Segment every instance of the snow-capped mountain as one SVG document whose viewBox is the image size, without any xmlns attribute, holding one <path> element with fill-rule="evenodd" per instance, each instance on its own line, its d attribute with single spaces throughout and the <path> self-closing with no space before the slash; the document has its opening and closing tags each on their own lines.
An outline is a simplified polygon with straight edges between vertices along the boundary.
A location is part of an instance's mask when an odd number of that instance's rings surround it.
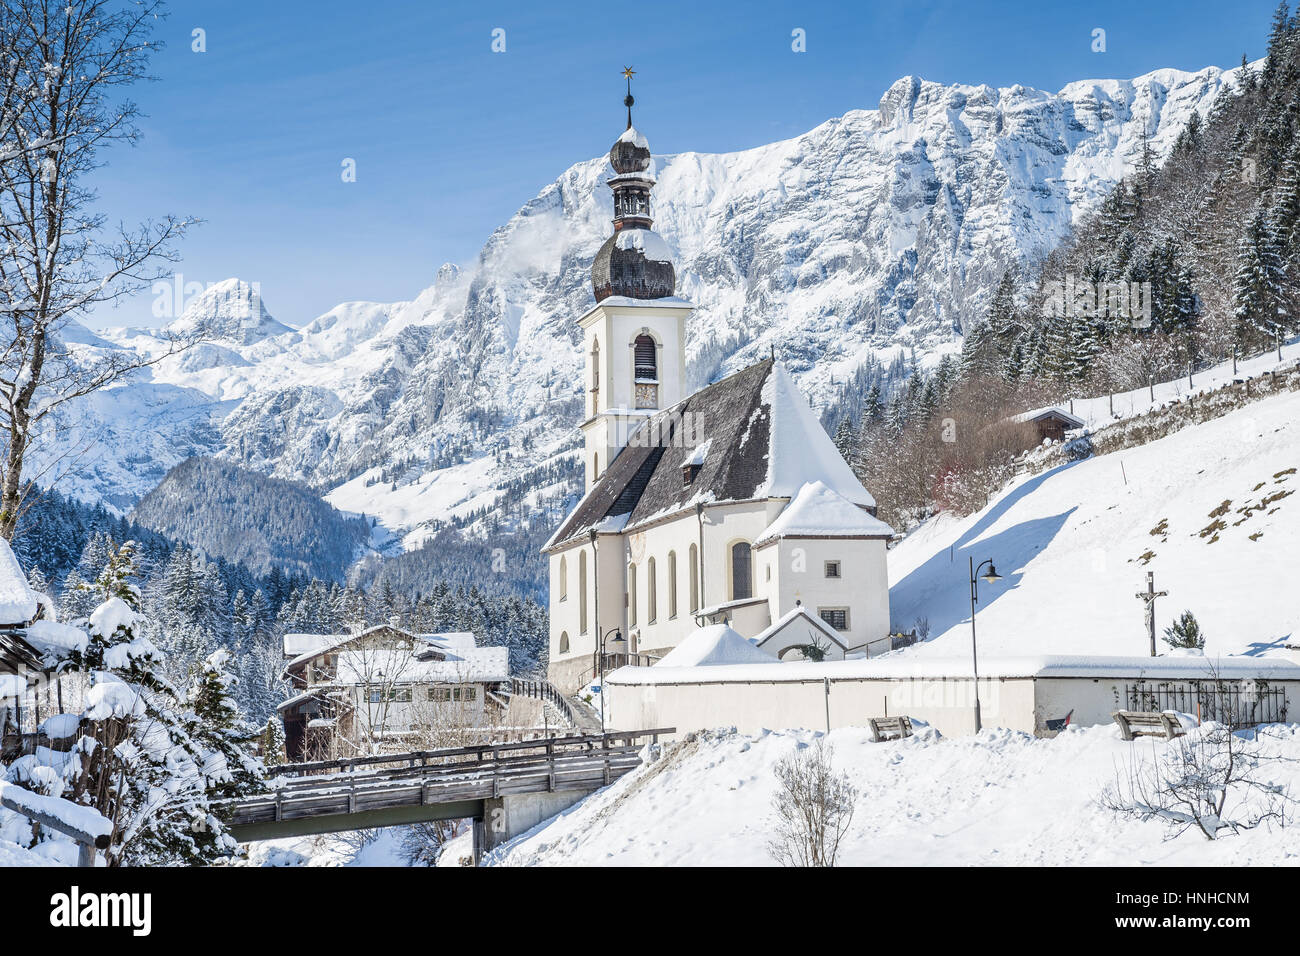
<svg viewBox="0 0 1300 956">
<path fill-rule="evenodd" d="M 849 112 L 793 139 L 736 153 L 656 155 L 655 226 L 674 252 L 680 294 L 698 305 L 688 329 L 688 363 L 693 387 L 775 351 L 817 405 L 867 359 L 914 348 L 924 364 L 959 345 L 961 329 L 981 316 L 1006 263 L 1041 258 L 1136 164 L 1146 141 L 1157 156 L 1165 155 L 1193 112 L 1204 115 L 1234 72 L 1208 68 L 1195 74 L 1163 69 L 1132 80 L 1081 81 L 1053 94 L 1024 87 L 946 86 L 906 76 L 888 89 L 876 109 Z M 246 282 L 227 280 L 197 298 L 171 330 L 210 329 L 207 343 L 165 359 L 83 409 L 81 425 L 61 430 L 46 453 L 74 447 L 94 468 L 73 467 L 59 482 L 65 491 L 122 506 L 151 489 L 165 470 L 192 453 L 217 454 L 276 477 L 306 481 L 340 509 L 371 514 L 417 543 L 433 521 L 468 516 L 499 501 L 501 489 L 537 465 L 572 457 L 580 411 L 578 338 L 574 320 L 592 306 L 589 265 L 610 230 L 609 168 L 604 157 L 573 165 L 495 231 L 471 268 L 442 267 L 435 283 L 408 303 L 345 303 L 296 331 L 274 320 Z M 554 523 L 572 484 L 554 476 L 529 479 L 524 505 L 549 509 L 534 520 Z M 114 345 L 156 354 L 165 344 L 153 333 L 123 329 L 103 333 Z M 123 441 L 124 420 L 145 439 Z M 151 414 L 130 420 L 143 403 Z"/>
<path fill-rule="evenodd" d="M 260 286 L 236 279 L 230 279 L 208 287 L 189 304 L 180 318 L 166 326 L 166 330 L 180 336 L 200 334 L 209 342 L 234 346 L 248 346 L 290 331 L 289 327 L 272 318 L 261 301 Z"/>
</svg>

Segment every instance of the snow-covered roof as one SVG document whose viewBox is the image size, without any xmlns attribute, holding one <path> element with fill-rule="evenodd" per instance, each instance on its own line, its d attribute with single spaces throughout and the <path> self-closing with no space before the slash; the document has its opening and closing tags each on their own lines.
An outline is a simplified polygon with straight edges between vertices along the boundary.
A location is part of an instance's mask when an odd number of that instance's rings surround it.
<svg viewBox="0 0 1300 956">
<path fill-rule="evenodd" d="M 1284 658 L 1229 656 L 1210 658 L 1067 655 L 979 658 L 979 678 L 1098 678 L 1130 680 L 1207 679 L 1213 675 L 1223 679 L 1300 680 L 1300 664 Z M 865 660 L 784 663 L 778 670 L 744 663 L 709 669 L 706 673 L 692 667 L 664 666 L 667 657 L 653 668 L 623 667 L 606 676 L 607 682 L 622 684 L 657 684 L 743 681 L 748 680 L 812 681 L 839 680 L 969 679 L 973 674 L 970 657 L 950 658 L 906 655 Z"/>
<path fill-rule="evenodd" d="M 1071 413 L 1057 406 L 1049 406 L 1018 414 L 1011 417 L 1013 422 L 1032 422 L 1048 417 L 1058 417 L 1073 428 L 1083 427 L 1086 422 Z"/>
<path fill-rule="evenodd" d="M 763 490 L 766 497 L 794 497 L 804 484 L 820 480 L 842 497 L 855 504 L 875 508 L 876 502 L 859 481 L 841 455 L 783 365 L 777 362 L 764 383 L 762 391 L 762 403 L 770 408 L 771 419 L 767 479 Z"/>
<path fill-rule="evenodd" d="M 287 657 L 291 652 L 290 648 L 302 648 L 285 664 L 287 670 L 329 651 L 334 650 L 360 638 L 366 637 L 383 630 L 392 630 L 424 643 L 434 649 L 460 651 L 476 648 L 476 639 L 471 632 L 444 632 L 424 634 L 414 634 L 388 624 L 376 625 L 354 634 L 338 635 L 286 634 L 284 638 L 284 648 Z M 428 648 L 416 648 L 418 652 Z"/>
<path fill-rule="evenodd" d="M 712 667 L 728 665 L 750 665 L 779 663 L 775 657 L 760 649 L 729 626 L 724 624 L 717 624 L 695 630 L 657 663 L 653 668 L 679 668 Z"/>
<path fill-rule="evenodd" d="M 702 389 L 672 407 L 660 411 L 644 426 L 652 434 L 673 434 L 673 440 L 632 443 L 622 449 L 547 544 L 547 548 L 586 536 L 587 532 L 612 518 L 623 519 L 623 530 L 631 530 L 700 505 L 795 497 L 806 483 L 820 482 L 850 504 L 874 508 L 875 502 L 850 469 L 784 368 L 769 358 Z M 683 484 L 682 467 L 699 459 L 698 450 L 707 443 L 708 448 L 692 481 Z M 691 434 L 681 441 L 676 437 L 685 433 L 688 421 Z"/>
<path fill-rule="evenodd" d="M 618 139 L 617 142 L 629 142 L 640 148 L 649 150 L 648 141 L 644 135 L 635 126 L 629 126 Z"/>
<path fill-rule="evenodd" d="M 854 504 L 819 480 L 802 485 L 797 494 L 756 540 L 755 545 L 785 537 L 864 537 L 887 538 L 894 534 L 893 529 L 858 505 Z"/>
<path fill-rule="evenodd" d="M 370 683 L 457 683 L 507 680 L 510 676 L 508 649 L 504 647 L 478 647 L 472 632 L 445 632 L 429 634 L 412 634 L 390 625 L 379 625 L 353 635 L 295 635 L 294 646 L 313 643 L 305 638 L 316 638 L 316 646 L 292 659 L 285 666 L 285 673 L 329 652 L 338 658 L 335 673 L 327 684 L 346 686 Z M 385 630 L 413 639 L 412 647 L 359 644 L 362 639 Z M 308 692 L 292 700 L 300 700 L 312 693 Z"/>
<path fill-rule="evenodd" d="M 793 607 L 753 639 L 755 646 L 762 648 L 771 643 L 774 647 L 782 643 L 775 639 L 790 628 L 811 628 L 818 634 L 841 648 L 846 648 L 845 644 L 829 625 L 805 606 L 800 604 Z M 801 630 L 800 636 L 815 637 L 812 632 Z"/>
<path fill-rule="evenodd" d="M 672 254 L 667 244 L 659 234 L 650 229 L 636 228 L 626 228 L 615 233 L 615 246 L 620 249 L 637 249 L 648 259 L 665 262 L 672 261 Z"/>
<path fill-rule="evenodd" d="M 443 660 L 423 660 L 401 649 L 371 649 L 367 651 L 343 651 L 339 652 L 335 684 L 354 685 L 382 682 L 394 684 L 421 683 L 459 683 L 499 681 L 509 679 L 508 648 L 498 647 L 473 647 L 456 652 L 448 651 Z"/>
<path fill-rule="evenodd" d="M 25 624 L 35 618 L 38 608 L 38 598 L 28 584 L 27 578 L 7 541 L 0 539 L 0 626 L 16 626 Z"/>
<path fill-rule="evenodd" d="M 89 640 L 88 634 L 80 628 L 45 619 L 34 622 L 24 631 L 26 642 L 39 652 L 49 655 L 64 653 L 75 650 L 84 652 Z"/>
</svg>

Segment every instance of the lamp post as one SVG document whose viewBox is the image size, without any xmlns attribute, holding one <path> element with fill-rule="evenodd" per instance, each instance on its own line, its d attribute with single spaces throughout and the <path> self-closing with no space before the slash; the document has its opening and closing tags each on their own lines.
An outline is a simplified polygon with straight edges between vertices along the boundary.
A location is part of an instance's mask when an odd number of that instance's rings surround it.
<svg viewBox="0 0 1300 956">
<path fill-rule="evenodd" d="M 978 684 L 978 661 L 975 624 L 976 604 L 978 600 L 977 583 L 977 573 L 988 564 L 988 572 L 981 577 L 990 584 L 1002 579 L 996 571 L 992 559 L 986 559 L 977 568 L 973 562 L 973 557 L 969 557 L 970 571 L 972 653 L 975 699 L 974 704 L 975 726 L 976 734 L 982 729 L 981 713 Z"/>
<path fill-rule="evenodd" d="M 621 630 L 617 628 L 601 634 L 598 627 L 598 643 L 600 694 L 600 703 L 599 714 L 601 722 L 601 734 L 605 733 L 604 679 L 604 663 L 606 642 L 611 634 L 616 635 L 614 639 L 616 642 L 621 639 Z"/>
</svg>

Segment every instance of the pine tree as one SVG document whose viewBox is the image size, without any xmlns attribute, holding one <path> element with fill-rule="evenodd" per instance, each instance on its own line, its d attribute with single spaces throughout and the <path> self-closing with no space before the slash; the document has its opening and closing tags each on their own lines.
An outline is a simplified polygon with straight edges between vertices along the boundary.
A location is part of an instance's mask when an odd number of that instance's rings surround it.
<svg viewBox="0 0 1300 956">
<path fill-rule="evenodd" d="M 1163 639 L 1169 646 L 1176 648 L 1182 648 L 1203 649 L 1205 645 L 1205 637 L 1202 632 L 1199 624 L 1190 610 L 1185 610 L 1175 622 L 1165 629 Z"/>
<path fill-rule="evenodd" d="M 854 433 L 853 424 L 849 416 L 844 416 L 837 427 L 834 438 L 834 443 L 842 458 L 847 462 L 852 462 L 854 458 Z"/>
<path fill-rule="evenodd" d="M 1234 280 L 1235 330 L 1238 343 L 1246 350 L 1266 349 L 1276 343 L 1286 331 L 1286 272 L 1279 239 L 1271 221 L 1263 210 L 1256 210 L 1238 246 L 1237 268 Z"/>
<path fill-rule="evenodd" d="M 189 734 L 194 717 L 182 711 L 173 686 L 161 674 L 161 653 L 140 634 L 144 621 L 136 578 L 135 542 L 126 542 L 111 558 L 94 585 L 102 602 L 89 617 L 86 647 L 69 650 L 60 664 L 87 672 L 92 680 L 83 717 L 94 722 L 95 738 L 83 738 L 75 747 L 80 774 L 74 782 L 74 798 L 93 807 L 114 822 L 113 844 L 105 855 L 111 864 L 153 865 L 206 863 L 235 850 L 235 844 L 211 810 L 204 772 L 205 748 Z"/>
<path fill-rule="evenodd" d="M 282 722 L 278 716 L 272 715 L 267 719 L 262 736 L 262 754 L 264 765 L 268 767 L 275 767 L 287 762 L 286 747 L 286 740 Z"/>
<path fill-rule="evenodd" d="M 188 728 L 191 738 L 205 748 L 201 766 L 207 785 L 208 796 L 213 799 L 232 798 L 262 789 L 265 776 L 263 765 L 252 753 L 257 732 L 245 719 L 232 693 L 238 678 L 228 670 L 232 655 L 224 648 L 215 651 L 203 661 L 186 695 L 186 703 L 190 711 Z"/>
</svg>

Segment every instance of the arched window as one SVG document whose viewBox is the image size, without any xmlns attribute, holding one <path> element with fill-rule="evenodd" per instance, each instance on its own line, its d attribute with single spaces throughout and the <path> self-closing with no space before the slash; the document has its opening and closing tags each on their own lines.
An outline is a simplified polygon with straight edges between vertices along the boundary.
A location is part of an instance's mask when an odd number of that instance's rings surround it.
<svg viewBox="0 0 1300 956">
<path fill-rule="evenodd" d="M 570 649 L 570 640 L 567 632 L 562 632 L 560 636 L 558 653 L 561 655 L 569 653 Z"/>
<path fill-rule="evenodd" d="M 628 564 L 628 574 L 627 591 L 628 623 L 629 627 L 634 626 L 637 622 L 637 589 L 636 568 L 635 564 Z"/>
<path fill-rule="evenodd" d="M 689 592 L 690 610 L 693 614 L 698 611 L 700 607 L 699 570 L 698 551 L 696 544 L 692 544 L 689 549 Z"/>
<path fill-rule="evenodd" d="M 751 545 L 743 541 L 732 544 L 731 553 L 731 600 L 737 600 L 748 599 L 752 597 L 751 565 Z"/>
<path fill-rule="evenodd" d="M 587 556 L 585 550 L 579 553 L 579 572 L 578 577 L 579 599 L 579 629 L 582 634 L 588 633 L 587 594 Z"/>
<path fill-rule="evenodd" d="M 563 601 L 567 599 L 567 556 L 562 556 L 559 567 L 559 578 L 558 582 L 559 600 Z"/>
<path fill-rule="evenodd" d="M 647 624 L 654 624 L 657 619 L 657 592 L 656 569 L 656 561 L 652 556 L 647 563 L 647 587 L 648 607 Z"/>
<path fill-rule="evenodd" d="M 599 461 L 598 454 L 593 454 L 592 465 L 592 477 L 593 481 L 599 477 L 599 469 L 598 465 Z"/>
<path fill-rule="evenodd" d="M 676 618 L 678 612 L 677 601 L 677 561 L 675 551 L 670 551 L 668 555 L 667 573 L 668 595 L 668 613 L 670 619 Z"/>
<path fill-rule="evenodd" d="M 635 377 L 638 382 L 658 382 L 656 346 L 654 339 L 646 333 L 637 336 L 634 343 Z"/>
</svg>

